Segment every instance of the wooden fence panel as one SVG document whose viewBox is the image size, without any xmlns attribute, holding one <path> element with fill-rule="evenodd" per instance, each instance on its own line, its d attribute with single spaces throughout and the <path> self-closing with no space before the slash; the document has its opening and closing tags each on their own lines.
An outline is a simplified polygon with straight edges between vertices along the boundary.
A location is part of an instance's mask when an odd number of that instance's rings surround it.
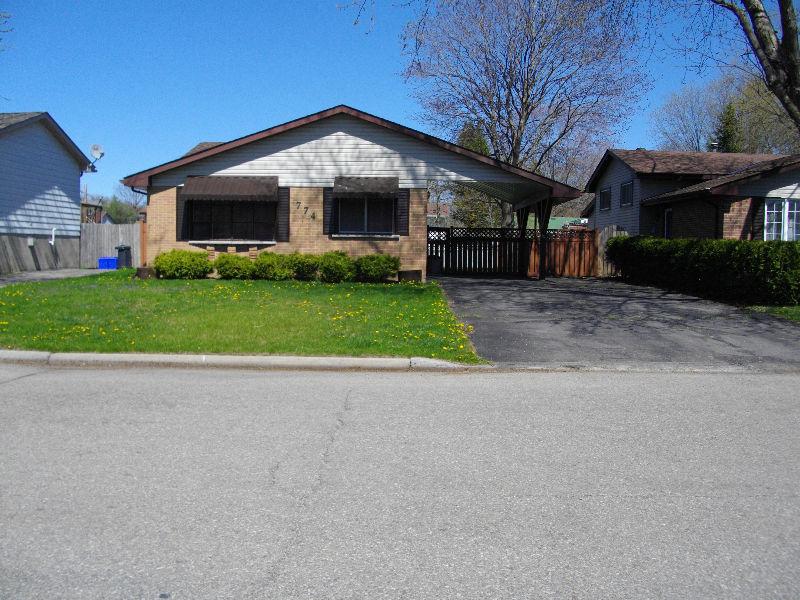
<svg viewBox="0 0 800 600">
<path fill-rule="evenodd" d="M 606 260 L 606 245 L 611 238 L 619 236 L 627 236 L 628 232 L 615 225 L 609 225 L 601 230 L 596 232 L 596 267 L 597 275 L 601 277 L 609 277 L 617 274 L 616 269 L 613 264 Z"/>
<path fill-rule="evenodd" d="M 594 231 L 568 230 L 550 230 L 547 236 L 547 253 L 545 269 L 547 275 L 559 277 L 583 277 L 596 276 L 597 263 L 596 258 L 597 249 Z M 539 272 L 539 239 L 537 235 L 532 244 L 528 269 L 528 277 L 537 277 Z"/>
<path fill-rule="evenodd" d="M 115 247 L 123 244 L 131 246 L 132 258 L 132 263 L 134 267 L 142 266 L 141 243 L 142 236 L 140 230 L 141 224 L 137 223 L 124 225 L 87 223 L 81 224 L 80 255 L 80 268 L 97 268 L 97 258 L 110 256 L 117 257 L 117 252 Z"/>
</svg>

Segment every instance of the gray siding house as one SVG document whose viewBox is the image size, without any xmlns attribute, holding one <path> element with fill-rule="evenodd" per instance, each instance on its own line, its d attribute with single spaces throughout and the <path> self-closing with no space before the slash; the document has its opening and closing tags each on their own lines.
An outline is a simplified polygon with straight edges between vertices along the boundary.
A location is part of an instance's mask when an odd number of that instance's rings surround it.
<svg viewBox="0 0 800 600">
<path fill-rule="evenodd" d="M 595 200 L 584 213 L 593 229 L 601 230 L 614 225 L 632 235 L 652 235 L 670 238 L 794 239 L 794 221 L 800 195 L 800 174 L 797 157 L 783 157 L 767 154 L 718 153 L 609 149 L 604 155 L 587 183 L 586 191 L 595 193 Z M 781 214 L 781 237 L 770 237 L 769 228 L 775 229 L 779 210 Z"/>
<path fill-rule="evenodd" d="M 80 178 L 83 172 L 90 168 L 90 161 L 47 112 L 29 112 L 25 113 L 0 113 L 0 273 L 78 267 L 81 212 L 80 199 Z"/>
</svg>

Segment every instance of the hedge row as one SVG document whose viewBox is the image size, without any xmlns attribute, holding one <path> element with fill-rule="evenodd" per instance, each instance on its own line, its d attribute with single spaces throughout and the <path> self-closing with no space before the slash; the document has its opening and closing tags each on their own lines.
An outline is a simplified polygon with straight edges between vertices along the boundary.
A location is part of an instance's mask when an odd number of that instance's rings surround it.
<svg viewBox="0 0 800 600">
<path fill-rule="evenodd" d="M 746 304 L 772 304 L 783 305 L 800 303 L 800 242 L 719 240 L 669 239 L 636 236 L 612 238 L 607 244 L 607 257 L 620 271 L 622 277 L 636 283 L 649 284 L 717 299 L 727 302 Z"/>
<path fill-rule="evenodd" d="M 400 266 L 400 259 L 394 256 L 379 254 L 367 255 L 354 260 L 344 253 L 339 251 L 316 255 L 295 253 L 291 254 L 261 253 L 254 262 L 245 256 L 233 254 L 221 254 L 213 263 L 208 260 L 206 253 L 181 250 L 173 250 L 156 256 L 153 265 L 158 277 L 169 279 L 203 279 L 215 269 L 221 279 L 306 280 L 317 280 L 329 283 L 348 281 L 381 282 L 397 274 Z"/>
</svg>

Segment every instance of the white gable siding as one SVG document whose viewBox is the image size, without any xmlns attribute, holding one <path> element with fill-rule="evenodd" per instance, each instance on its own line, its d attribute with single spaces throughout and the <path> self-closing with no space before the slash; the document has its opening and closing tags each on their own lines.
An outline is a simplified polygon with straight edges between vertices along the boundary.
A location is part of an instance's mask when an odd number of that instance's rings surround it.
<svg viewBox="0 0 800 600">
<path fill-rule="evenodd" d="M 42 123 L 33 123 L 0 136 L 0 234 L 49 235 L 52 228 L 57 227 L 57 236 L 80 236 L 80 168 L 76 161 Z"/>
<path fill-rule="evenodd" d="M 796 199 L 800 199 L 800 171 L 794 171 L 792 172 L 782 173 L 743 183 L 735 187 L 737 195 L 757 197 L 787 198 Z"/>
<path fill-rule="evenodd" d="M 609 225 L 616 225 L 632 235 L 638 234 L 639 226 L 639 205 L 641 197 L 640 182 L 635 176 L 634 172 L 621 161 L 612 157 L 598 181 L 595 190 L 594 228 L 600 230 Z M 633 201 L 630 206 L 620 207 L 620 186 L 624 183 L 634 181 L 633 192 Z M 605 189 L 610 189 L 611 195 L 611 210 L 600 210 L 599 197 L 600 192 Z"/>
<path fill-rule="evenodd" d="M 410 137 L 346 115 L 337 115 L 287 132 L 267 138 L 155 176 L 151 180 L 151 185 L 169 187 L 183 184 L 188 175 L 279 176 L 279 185 L 290 187 L 332 187 L 335 176 L 399 177 L 401 188 L 425 188 L 430 179 L 494 181 L 508 183 L 530 183 L 525 179 Z"/>
</svg>

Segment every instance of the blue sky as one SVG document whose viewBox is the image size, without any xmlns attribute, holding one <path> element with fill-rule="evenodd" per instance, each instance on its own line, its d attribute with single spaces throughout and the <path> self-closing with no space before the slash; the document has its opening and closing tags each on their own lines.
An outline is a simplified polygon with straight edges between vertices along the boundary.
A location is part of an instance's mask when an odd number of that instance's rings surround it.
<svg viewBox="0 0 800 600">
<path fill-rule="evenodd" d="M 409 11 L 380 0 L 374 26 L 353 27 L 354 12 L 337 8 L 346 0 L 323 0 L 214 3 L 210 2 L 137 1 L 79 2 L 37 0 L 4 2 L 3 10 L 12 13 L 11 34 L 6 33 L 0 58 L 0 112 L 48 110 L 87 155 L 92 143 L 102 143 L 107 154 L 98 164 L 98 173 L 82 177 L 91 194 L 111 194 L 120 177 L 178 156 L 199 141 L 230 139 L 342 103 L 424 130 L 410 86 L 403 80 L 400 35 Z M 654 86 L 619 134 L 616 145 L 623 147 L 651 146 L 646 115 L 688 77 L 676 58 L 666 56 L 650 62 Z"/>
</svg>

